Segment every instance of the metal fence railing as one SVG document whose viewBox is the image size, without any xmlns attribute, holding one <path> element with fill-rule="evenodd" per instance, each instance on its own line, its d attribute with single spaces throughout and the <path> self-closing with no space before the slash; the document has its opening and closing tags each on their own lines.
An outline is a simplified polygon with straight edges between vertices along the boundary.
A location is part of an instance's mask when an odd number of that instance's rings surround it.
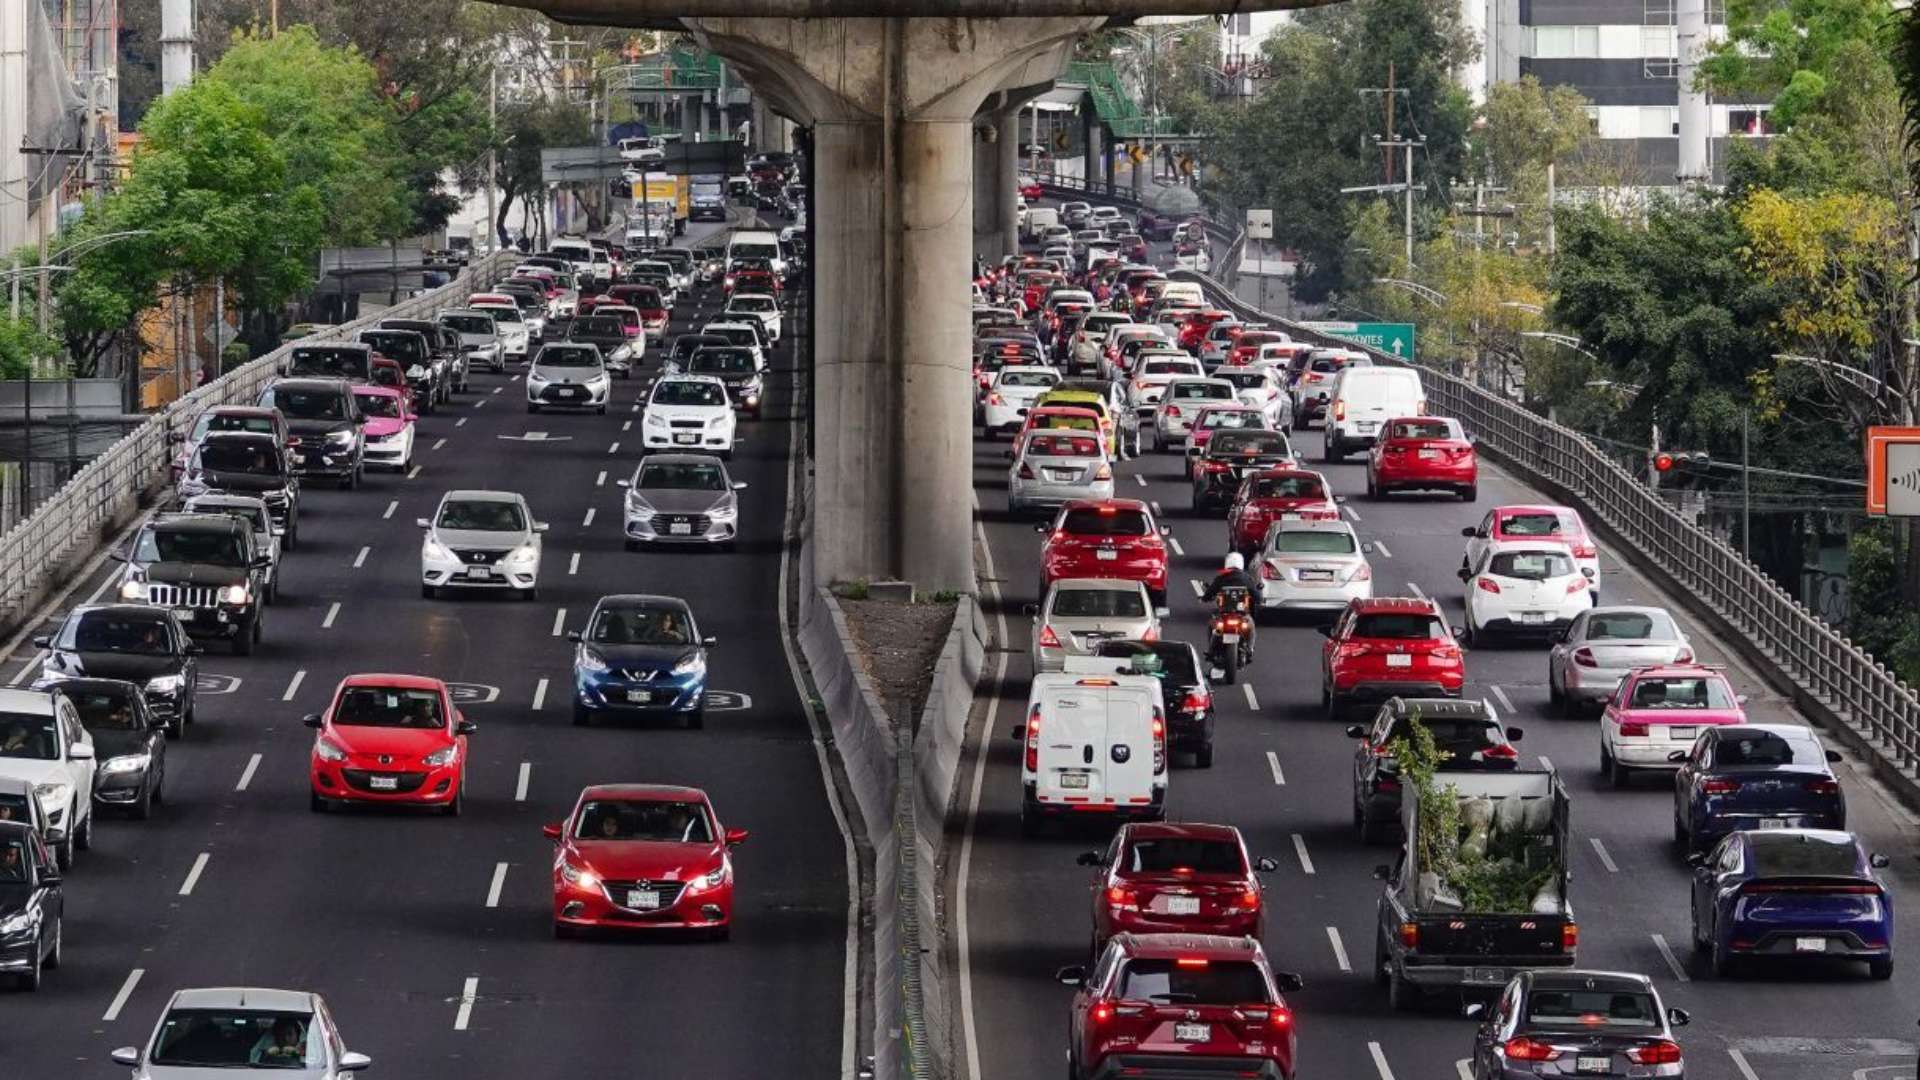
<svg viewBox="0 0 1920 1080">
<path fill-rule="evenodd" d="M 24 520 L 0 537 L 0 626 L 12 630 L 111 534 L 139 511 L 155 484 L 165 475 L 174 450 L 169 434 L 190 428 L 205 408 L 253 402 L 292 347 L 284 345 L 198 388 L 161 409 L 80 470 Z M 388 318 L 435 312 L 455 305 L 499 279 L 519 255 L 509 252 L 479 259 L 448 284 L 342 326 L 329 328 L 307 341 L 344 336 Z"/>
</svg>

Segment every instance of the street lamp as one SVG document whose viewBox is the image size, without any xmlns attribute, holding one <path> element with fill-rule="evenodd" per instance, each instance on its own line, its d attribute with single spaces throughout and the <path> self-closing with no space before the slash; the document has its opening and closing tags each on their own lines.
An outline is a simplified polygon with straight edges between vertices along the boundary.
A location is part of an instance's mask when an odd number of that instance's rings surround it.
<svg viewBox="0 0 1920 1080">
<path fill-rule="evenodd" d="M 1517 336 L 1548 341 L 1569 349 L 1598 362 L 1600 358 L 1584 347 L 1578 338 L 1568 335 L 1545 331 L 1517 331 Z"/>
<path fill-rule="evenodd" d="M 1375 278 L 1372 283 L 1380 285 L 1388 285 L 1404 289 L 1435 307 L 1444 307 L 1449 301 L 1448 296 L 1438 290 L 1417 282 L 1396 278 Z"/>
</svg>

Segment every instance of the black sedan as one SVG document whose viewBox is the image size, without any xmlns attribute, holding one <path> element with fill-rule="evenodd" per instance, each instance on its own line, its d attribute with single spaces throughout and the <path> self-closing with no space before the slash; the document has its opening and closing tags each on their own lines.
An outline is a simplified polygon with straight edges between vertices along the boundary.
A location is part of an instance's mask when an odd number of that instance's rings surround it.
<svg viewBox="0 0 1920 1080">
<path fill-rule="evenodd" d="M 1511 980 L 1491 1008 L 1480 1001 L 1465 1006 L 1466 1015 L 1483 1019 L 1474 1037 L 1471 1070 L 1472 1080 L 1528 1080 L 1543 1075 L 1610 1077 L 1678 1077 L 1683 1075 L 1683 1054 L 1671 1031 L 1690 1022 L 1685 1010 L 1664 1007 L 1652 981 L 1643 975 L 1570 969 L 1526 971 Z"/>
<path fill-rule="evenodd" d="M 73 705 L 84 727 L 93 738 L 96 756 L 93 798 L 100 805 L 126 809 L 133 817 L 143 820 L 151 817 L 153 804 L 162 800 L 166 760 L 166 720 L 153 714 L 140 687 L 130 682 L 109 679 L 85 678 L 62 681 L 56 690 Z"/>
<path fill-rule="evenodd" d="M 13 974 L 21 988 L 31 991 L 39 989 L 44 968 L 58 968 L 61 958 L 63 910 L 62 880 L 53 856 L 30 825 L 22 822 L 0 820 L 0 974 Z"/>
<path fill-rule="evenodd" d="M 1169 720 L 1169 746 L 1174 753 L 1191 752 L 1197 768 L 1210 768 L 1212 764 L 1214 722 L 1210 687 L 1197 651 L 1192 645 L 1179 641 L 1115 640 L 1099 645 L 1098 656 L 1115 658 L 1150 657 L 1152 662 L 1140 666 L 1160 680 Z"/>
</svg>

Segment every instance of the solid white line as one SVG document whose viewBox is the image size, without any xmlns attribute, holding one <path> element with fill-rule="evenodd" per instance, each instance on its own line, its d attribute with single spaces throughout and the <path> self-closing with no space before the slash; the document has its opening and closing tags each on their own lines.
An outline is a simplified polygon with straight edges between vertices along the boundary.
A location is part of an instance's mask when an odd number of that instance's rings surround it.
<svg viewBox="0 0 1920 1080">
<path fill-rule="evenodd" d="M 1341 504 L 1343 511 L 1356 523 L 1363 521 L 1362 516 L 1353 507 L 1349 502 Z"/>
<path fill-rule="evenodd" d="M 597 508 L 590 507 L 586 512 L 583 521 L 583 528 L 591 526 L 597 514 Z"/>
<path fill-rule="evenodd" d="M 1314 866 L 1308 853 L 1302 834 L 1294 833 L 1291 838 L 1304 873 L 1310 875 L 1315 873 Z"/>
<path fill-rule="evenodd" d="M 117 1018 L 144 974 L 144 968 L 133 968 L 101 1018 L 103 1022 L 112 1022 Z"/>
<path fill-rule="evenodd" d="M 537 683 L 533 699 L 532 709 L 539 712 L 543 707 L 549 683 L 548 678 L 540 678 Z"/>
<path fill-rule="evenodd" d="M 1167 538 L 1168 544 L 1172 549 L 1176 556 L 1184 556 L 1185 552 L 1177 537 L 1170 535 Z"/>
<path fill-rule="evenodd" d="M 1139 486 L 1144 488 L 1148 486 L 1148 483 L 1142 474 L 1134 473 L 1134 478 Z"/>
<path fill-rule="evenodd" d="M 531 762 L 523 762 L 519 764 L 514 799 L 518 802 L 524 802 L 527 797 L 530 781 Z"/>
<path fill-rule="evenodd" d="M 567 609 L 563 607 L 556 610 L 552 628 L 552 636 L 560 636 L 563 632 Z"/>
<path fill-rule="evenodd" d="M 352 564 L 352 568 L 362 568 L 370 552 L 370 546 L 363 546 L 358 552 Z"/>
<path fill-rule="evenodd" d="M 406 474 L 406 479 L 412 479 L 417 477 L 421 471 L 421 466 L 417 465 L 413 465 Z"/>
<path fill-rule="evenodd" d="M 998 653 L 996 673 L 977 752 L 956 880 L 957 893 L 956 902 L 957 939 L 960 974 L 962 1027 L 968 1080 L 982 1080 L 971 974 L 971 961 L 968 880 L 989 749 L 1002 702 L 1001 688 L 1005 686 L 1010 640 L 1003 599 L 990 545 L 983 525 L 976 519 L 975 531 L 982 548 L 986 579 L 995 607 L 995 640 L 1001 647 Z M 977 492 L 972 497 L 976 511 L 979 503 Z"/>
<path fill-rule="evenodd" d="M 459 1031 L 467 1030 L 472 1010 L 477 993 L 478 977 L 470 976 L 465 979 L 460 998 L 459 1006 L 454 1022 L 454 1030 Z"/>
<path fill-rule="evenodd" d="M 1410 591 L 1417 597 L 1421 599 L 1427 599 L 1427 595 L 1416 582 L 1408 581 L 1406 584 Z"/>
<path fill-rule="evenodd" d="M 1728 1052 L 1744 1080 L 1758 1080 L 1757 1075 L 1740 1050 L 1736 1048 L 1729 1048 Z"/>
<path fill-rule="evenodd" d="M 178 896 L 190 896 L 210 859 L 210 853 L 204 851 L 198 854 L 178 892 Z"/>
<path fill-rule="evenodd" d="M 340 602 L 333 602 L 330 606 L 323 619 L 322 628 L 329 629 L 333 627 L 336 618 L 340 610 L 341 606 Z"/>
<path fill-rule="evenodd" d="M 486 908 L 498 908 L 500 898 L 509 863 L 505 862 L 498 862 L 494 869 L 485 904 Z"/>
<path fill-rule="evenodd" d="M 515 373 L 509 381 L 518 383 L 521 377 L 520 373 Z M 500 388 L 495 388 L 497 393 Z"/>
<path fill-rule="evenodd" d="M 1609 873 L 1618 873 L 1618 868 L 1603 844 L 1601 839 L 1593 836 L 1590 840 L 1598 858 Z"/>
<path fill-rule="evenodd" d="M 1490 687 L 1492 694 L 1497 698 L 1504 709 L 1510 714 L 1516 711 L 1515 707 L 1510 699 L 1502 688 L 1497 684 Z"/>
<path fill-rule="evenodd" d="M 1189 579 L 1192 588 L 1197 598 L 1204 596 L 1204 587 L 1198 579 Z"/>
<path fill-rule="evenodd" d="M 1394 1080 L 1394 1076 L 1386 1060 L 1383 1050 L 1378 1042 L 1368 1042 L 1368 1048 L 1381 1080 Z"/>
<path fill-rule="evenodd" d="M 1340 971 L 1345 972 L 1352 972 L 1349 958 L 1337 927 L 1327 926 L 1326 931 Z"/>
<path fill-rule="evenodd" d="M 1270 750 L 1266 754 L 1275 785 L 1284 786 L 1286 781 L 1279 761 L 1275 752 Z"/>
<path fill-rule="evenodd" d="M 581 556 L 579 552 L 573 552 L 570 557 L 567 573 L 572 576 L 577 574 Z"/>
<path fill-rule="evenodd" d="M 262 753 L 252 753 L 234 789 L 237 792 L 243 792 L 247 790 L 262 760 Z"/>
<path fill-rule="evenodd" d="M 608 452 L 609 455 L 617 454 L 620 446 L 619 441 L 614 441 L 610 446 Z"/>
<path fill-rule="evenodd" d="M 1679 982 L 1689 982 L 1690 978 L 1677 959 L 1669 945 L 1661 934 L 1655 933 L 1651 935 L 1654 944 Z"/>
<path fill-rule="evenodd" d="M 1385 543 L 1376 539 L 1373 543 L 1376 550 L 1385 557 L 1390 558 L 1394 557 L 1392 553 Z"/>
<path fill-rule="evenodd" d="M 391 500 L 382 515 L 383 520 L 391 519 L 398 507 L 398 500 Z"/>
<path fill-rule="evenodd" d="M 1250 710 L 1258 711 L 1260 706 L 1253 687 L 1251 683 L 1243 683 L 1242 688 Z"/>
<path fill-rule="evenodd" d="M 595 482 L 596 487 L 604 486 L 607 478 L 607 473 L 604 469 L 598 472 Z"/>
<path fill-rule="evenodd" d="M 282 697 L 282 701 L 292 701 L 296 695 L 306 675 L 305 669 L 298 669 L 293 675 Z"/>
<path fill-rule="evenodd" d="M 1551 760 L 1543 754 L 1539 758 L 1542 767 L 1548 771 L 1555 771 L 1555 767 Z"/>
<path fill-rule="evenodd" d="M 455 426 L 456 428 L 463 427 L 467 422 L 468 418 L 463 417 L 456 419 Z"/>
</svg>

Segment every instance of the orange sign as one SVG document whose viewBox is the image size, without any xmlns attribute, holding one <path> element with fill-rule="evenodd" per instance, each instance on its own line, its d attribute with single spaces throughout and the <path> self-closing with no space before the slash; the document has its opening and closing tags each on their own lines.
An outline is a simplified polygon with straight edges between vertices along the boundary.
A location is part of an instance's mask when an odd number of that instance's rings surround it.
<svg viewBox="0 0 1920 1080">
<path fill-rule="evenodd" d="M 1889 515 L 1908 516 L 1913 512 L 1907 509 L 1920 491 L 1920 470 L 1903 467 L 1903 463 L 1920 458 L 1920 427 L 1874 426 L 1868 429 L 1866 442 L 1867 490 L 1867 510 L 1870 515 L 1881 516 Z M 1894 507 L 1889 507 L 1889 486 L 1894 486 Z M 1889 458 L 1890 448 L 1897 448 L 1895 460 L 1890 467 Z"/>
</svg>

